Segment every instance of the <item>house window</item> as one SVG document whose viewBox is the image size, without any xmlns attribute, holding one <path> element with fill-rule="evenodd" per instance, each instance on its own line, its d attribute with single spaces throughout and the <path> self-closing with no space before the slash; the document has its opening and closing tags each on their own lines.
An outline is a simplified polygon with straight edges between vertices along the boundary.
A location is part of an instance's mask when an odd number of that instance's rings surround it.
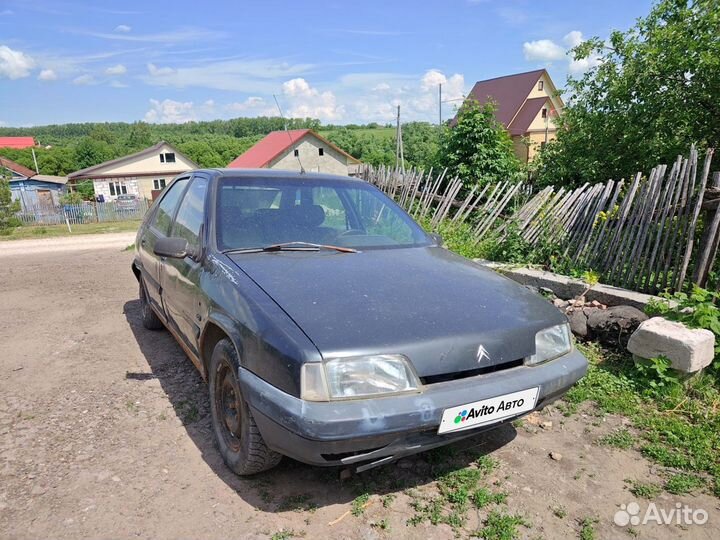
<svg viewBox="0 0 720 540">
<path fill-rule="evenodd" d="M 542 117 L 543 119 L 547 118 L 547 110 L 548 109 L 544 108 L 542 110 Z"/>
<path fill-rule="evenodd" d="M 123 182 L 115 181 L 109 181 L 110 196 L 115 196 L 127 194 L 127 186 Z"/>
<path fill-rule="evenodd" d="M 166 153 L 164 154 L 165 158 L 165 162 L 168 163 L 175 163 L 175 154 L 173 153 Z"/>
<path fill-rule="evenodd" d="M 318 151 L 319 156 L 323 156 L 324 154 L 324 150 L 323 148 L 319 148 Z"/>
<path fill-rule="evenodd" d="M 546 142 L 545 141 L 541 141 L 540 146 L 541 150 L 542 149 L 546 146 Z"/>
<path fill-rule="evenodd" d="M 161 153 L 159 156 L 160 158 L 160 162 L 163 163 L 165 162 L 165 158 L 164 154 Z"/>
<path fill-rule="evenodd" d="M 154 190 L 160 190 L 165 188 L 166 184 L 166 180 L 163 178 L 161 179 L 155 179 L 153 180 L 153 184 Z"/>
<path fill-rule="evenodd" d="M 540 80 L 539 82 L 538 80 L 538 88 L 537 86 L 538 91 L 542 91 L 544 88 L 544 81 Z"/>
<path fill-rule="evenodd" d="M 294 149 L 294 155 L 295 157 L 299 157 L 299 149 Z"/>
</svg>

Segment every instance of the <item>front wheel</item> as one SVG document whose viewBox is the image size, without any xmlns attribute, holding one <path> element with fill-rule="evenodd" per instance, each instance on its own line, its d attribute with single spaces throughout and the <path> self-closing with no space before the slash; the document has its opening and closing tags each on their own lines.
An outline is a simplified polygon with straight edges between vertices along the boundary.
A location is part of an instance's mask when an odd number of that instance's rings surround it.
<svg viewBox="0 0 720 540">
<path fill-rule="evenodd" d="M 255 474 L 270 469 L 279 463 L 282 456 L 267 447 L 259 431 L 249 408 L 242 396 L 238 380 L 239 361 L 235 348 L 229 339 L 221 339 L 215 347 L 211 358 L 209 372 L 209 391 L 212 425 L 219 451 L 228 467 L 237 474 L 242 476 Z"/>
</svg>

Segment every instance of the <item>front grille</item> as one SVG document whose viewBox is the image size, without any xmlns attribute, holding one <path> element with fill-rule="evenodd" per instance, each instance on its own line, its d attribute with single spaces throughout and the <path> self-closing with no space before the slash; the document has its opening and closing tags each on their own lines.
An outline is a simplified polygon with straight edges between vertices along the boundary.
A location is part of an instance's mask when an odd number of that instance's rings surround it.
<svg viewBox="0 0 720 540">
<path fill-rule="evenodd" d="M 495 365 L 457 372 L 421 377 L 420 378 L 423 385 L 427 385 L 444 382 L 462 379 L 476 376 L 500 371 L 517 367 L 524 365 L 524 359 L 519 359 L 517 360 L 511 361 Z"/>
</svg>

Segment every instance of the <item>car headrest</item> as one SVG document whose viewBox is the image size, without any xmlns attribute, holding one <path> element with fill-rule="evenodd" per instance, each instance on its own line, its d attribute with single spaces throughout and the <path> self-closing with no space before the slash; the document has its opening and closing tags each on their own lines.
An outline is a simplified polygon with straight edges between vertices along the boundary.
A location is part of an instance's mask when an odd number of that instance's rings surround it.
<svg viewBox="0 0 720 540">
<path fill-rule="evenodd" d="M 320 205 L 306 205 L 293 206 L 291 210 L 289 208 L 292 223 L 297 226 L 308 227 L 316 227 L 322 224 L 325 219 L 325 211 Z"/>
</svg>

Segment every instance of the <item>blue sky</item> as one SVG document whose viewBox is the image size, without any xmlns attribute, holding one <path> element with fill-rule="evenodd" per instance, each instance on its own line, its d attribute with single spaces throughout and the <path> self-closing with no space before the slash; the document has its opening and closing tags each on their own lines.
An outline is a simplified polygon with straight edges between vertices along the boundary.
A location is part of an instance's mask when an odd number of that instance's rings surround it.
<svg viewBox="0 0 720 540">
<path fill-rule="evenodd" d="M 93 121 L 126 121 L 173 122 L 276 114 L 273 93 L 289 116 L 316 116 L 326 123 L 391 121 L 396 103 L 402 106 L 404 120 L 437 120 L 437 84 L 443 82 L 444 98 L 457 99 L 468 92 L 476 80 L 545 67 L 561 88 L 569 73 L 580 73 L 588 64 L 575 62 L 566 52 L 569 47 L 591 36 L 607 37 L 613 29 L 625 29 L 650 10 L 650 0 L 557 1 L 493 0 L 274 1 L 93 0 L 0 0 L 0 125 L 14 126 Z M 443 106 L 452 115 L 452 102 Z"/>
</svg>

